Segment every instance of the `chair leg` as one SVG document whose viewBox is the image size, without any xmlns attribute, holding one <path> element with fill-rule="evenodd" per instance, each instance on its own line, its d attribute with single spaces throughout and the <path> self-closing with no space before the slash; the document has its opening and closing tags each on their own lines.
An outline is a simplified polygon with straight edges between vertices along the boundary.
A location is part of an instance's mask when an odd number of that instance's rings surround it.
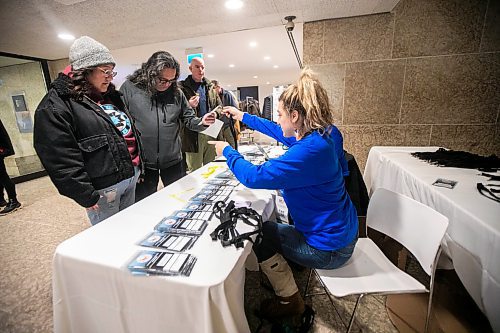
<svg viewBox="0 0 500 333">
<path fill-rule="evenodd" d="M 353 325 L 354 321 L 355 314 L 358 306 L 361 300 L 365 295 L 366 294 L 360 294 L 357 300 L 353 311 L 350 319 L 348 328 L 347 329 L 347 333 L 349 333 Z"/>
<path fill-rule="evenodd" d="M 436 269 L 439 258 L 442 251 L 442 249 L 440 246 L 437 253 L 432 267 L 432 271 L 430 276 L 431 280 L 430 279 L 429 293 L 429 297 L 427 311 L 425 324 L 424 333 L 427 333 L 429 329 L 430 323 L 430 319 L 432 308 L 432 303 L 434 290 L 435 280 Z"/>
<path fill-rule="evenodd" d="M 333 308 L 342 322 L 345 327 L 347 327 L 347 326 L 342 319 L 342 317 L 339 312 L 335 306 L 331 295 L 326 287 L 323 283 L 316 271 L 312 268 L 311 268 L 306 286 L 306 290 L 304 298 L 309 296 L 320 295 L 326 294 L 328 297 Z M 309 285 L 313 271 L 316 276 L 316 277 L 324 291 L 324 293 L 315 293 L 307 294 L 308 285 Z"/>
<path fill-rule="evenodd" d="M 429 291 L 429 295 L 428 304 L 426 318 L 425 324 L 424 333 L 427 333 L 429 329 L 431 312 L 432 310 L 432 304 L 434 289 L 434 281 L 435 277 L 433 273 L 431 276 L 431 278 Z"/>
<path fill-rule="evenodd" d="M 309 296 L 308 291 L 309 286 L 311 277 L 312 276 L 313 268 L 310 268 L 310 270 L 306 284 L 304 294 L 304 298 L 308 297 Z"/>
</svg>

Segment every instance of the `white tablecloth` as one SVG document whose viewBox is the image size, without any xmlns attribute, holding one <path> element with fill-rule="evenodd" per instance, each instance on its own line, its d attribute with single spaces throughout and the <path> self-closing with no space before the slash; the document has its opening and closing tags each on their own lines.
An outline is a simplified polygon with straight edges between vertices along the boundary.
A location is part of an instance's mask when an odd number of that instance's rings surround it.
<svg viewBox="0 0 500 333">
<path fill-rule="evenodd" d="M 225 164 L 211 163 L 125 210 L 69 239 L 58 246 L 53 259 L 53 286 L 54 332 L 89 332 L 94 333 L 141 332 L 217 332 L 250 332 L 244 311 L 245 261 L 251 250 L 251 243 L 247 242 L 244 249 L 237 249 L 233 246 L 224 248 L 219 241 L 213 242 L 209 235 L 219 223 L 215 217 L 189 252 L 195 255 L 198 259 L 189 277 L 133 276 L 125 267 L 137 251 L 147 249 L 135 245 L 144 238 L 164 216 L 184 206 L 188 198 L 195 194 L 203 187 L 207 171 L 216 169 L 210 177 L 226 169 Z M 274 207 L 270 191 L 244 189 L 241 184 L 238 192 L 234 197 L 239 200 L 250 201 L 254 209 L 261 213 L 265 219 L 271 214 Z M 251 231 L 245 225 L 241 231 Z"/>
<path fill-rule="evenodd" d="M 452 261 L 457 274 L 474 300 L 487 316 L 495 332 L 500 332 L 500 204 L 481 196 L 475 187 L 478 182 L 487 183 L 487 178 L 479 175 L 479 171 L 471 169 L 437 167 L 411 156 L 410 152 L 421 151 L 435 151 L 439 147 L 374 147 L 370 150 L 364 174 L 364 177 L 370 196 L 376 188 L 383 187 L 406 195 L 433 208 L 449 218 L 449 226 L 443 242 L 445 252 Z M 458 181 L 454 189 L 432 186 L 437 177 Z"/>
</svg>

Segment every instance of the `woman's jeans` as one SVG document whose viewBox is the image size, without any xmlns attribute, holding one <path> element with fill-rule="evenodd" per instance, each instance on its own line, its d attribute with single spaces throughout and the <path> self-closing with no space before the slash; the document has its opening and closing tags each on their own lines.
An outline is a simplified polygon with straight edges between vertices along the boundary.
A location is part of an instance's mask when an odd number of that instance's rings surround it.
<svg viewBox="0 0 500 333">
<path fill-rule="evenodd" d="M 97 191 L 100 195 L 100 199 L 97 203 L 99 208 L 97 210 L 87 209 L 87 214 L 92 225 L 94 225 L 100 222 L 135 203 L 135 193 L 136 185 L 140 172 L 139 166 L 134 168 L 135 173 L 133 177 L 124 180 L 116 184 Z"/>
<path fill-rule="evenodd" d="M 291 225 L 267 221 L 263 225 L 263 239 L 259 245 L 254 245 L 254 251 L 256 254 L 259 262 L 265 261 L 278 252 L 285 258 L 305 267 L 320 269 L 334 269 L 343 265 L 352 255 L 358 236 L 348 245 L 343 248 L 332 251 L 325 251 L 316 249 L 307 244 L 304 236 Z"/>
</svg>

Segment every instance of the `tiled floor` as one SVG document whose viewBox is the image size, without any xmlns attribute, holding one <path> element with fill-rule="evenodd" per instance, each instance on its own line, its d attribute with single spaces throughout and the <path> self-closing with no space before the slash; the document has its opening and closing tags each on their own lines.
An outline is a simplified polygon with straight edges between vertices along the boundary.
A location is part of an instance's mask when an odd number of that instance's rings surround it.
<svg viewBox="0 0 500 333">
<path fill-rule="evenodd" d="M 45 177 L 17 185 L 18 196 L 23 205 L 22 209 L 0 219 L 0 333 L 53 332 L 52 309 L 51 268 L 52 257 L 57 244 L 89 227 L 85 211 L 72 201 L 58 194 L 48 177 Z M 341 300 L 335 300 L 335 311 L 326 295 L 312 297 L 305 300 L 317 311 L 312 332 L 341 332 L 346 330 L 342 321 L 347 322 L 355 300 L 352 296 Z M 366 297 L 359 309 L 354 332 L 398 332 L 386 313 L 384 297 Z M 245 289 L 245 306 L 250 327 L 254 333 L 259 325 L 259 320 L 253 313 L 262 299 L 272 296 L 270 292 L 260 286 L 260 272 L 247 272 L 247 279 Z M 484 332 L 484 318 L 480 319 L 468 319 L 472 331 Z M 305 287 L 308 271 L 295 272 L 300 287 Z M 271 332 L 270 324 L 262 326 L 259 332 Z M 317 288 L 317 283 L 313 283 L 313 288 Z"/>
</svg>

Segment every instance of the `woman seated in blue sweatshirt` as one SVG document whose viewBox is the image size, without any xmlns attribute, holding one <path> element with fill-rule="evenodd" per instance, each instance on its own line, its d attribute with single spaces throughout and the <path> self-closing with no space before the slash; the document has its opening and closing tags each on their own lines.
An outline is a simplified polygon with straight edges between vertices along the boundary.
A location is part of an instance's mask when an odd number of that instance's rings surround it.
<svg viewBox="0 0 500 333">
<path fill-rule="evenodd" d="M 244 113 L 233 107 L 225 107 L 223 112 L 242 122 L 256 130 L 271 137 L 290 148 L 281 156 L 268 161 L 261 165 L 255 165 L 247 161 L 226 142 L 212 141 L 216 148 L 217 155 L 223 154 L 227 159 L 227 164 L 241 183 L 250 188 L 282 190 L 283 196 L 295 225 L 282 224 L 274 222 L 265 222 L 263 226 L 263 238 L 260 244 L 255 244 L 253 249 L 257 256 L 261 269 L 265 273 L 274 289 L 276 297 L 262 302 L 260 310 L 261 315 L 269 319 L 276 319 L 303 314 L 305 307 L 290 268 L 284 258 L 306 267 L 324 269 L 335 269 L 344 264 L 351 256 L 357 240 L 358 224 L 356 211 L 345 189 L 342 166 L 345 162 L 342 147 L 342 136 L 334 124 L 333 114 L 326 91 L 310 70 L 302 70 L 299 80 L 284 91 L 279 98 L 278 117 L 277 124 L 262 118 Z"/>
</svg>

